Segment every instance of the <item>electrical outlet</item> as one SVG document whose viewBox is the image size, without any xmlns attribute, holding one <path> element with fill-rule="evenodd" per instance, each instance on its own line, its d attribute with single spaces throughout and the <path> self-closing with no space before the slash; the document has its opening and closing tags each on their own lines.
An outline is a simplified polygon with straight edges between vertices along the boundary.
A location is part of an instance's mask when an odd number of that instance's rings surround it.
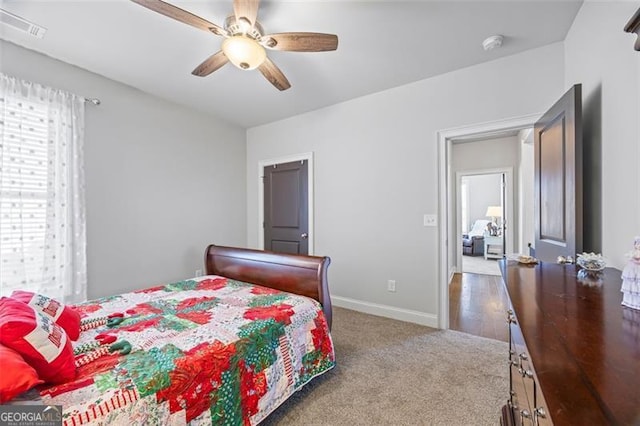
<svg viewBox="0 0 640 426">
<path fill-rule="evenodd" d="M 437 215 L 433 214 L 424 214 L 423 223 L 424 227 L 433 227 L 437 226 Z"/>
<path fill-rule="evenodd" d="M 387 286 L 387 290 L 390 292 L 396 292 L 396 280 L 388 280 Z"/>
<path fill-rule="evenodd" d="M 202 271 L 201 269 L 197 269 L 195 272 L 195 277 L 199 277 L 202 276 Z"/>
</svg>

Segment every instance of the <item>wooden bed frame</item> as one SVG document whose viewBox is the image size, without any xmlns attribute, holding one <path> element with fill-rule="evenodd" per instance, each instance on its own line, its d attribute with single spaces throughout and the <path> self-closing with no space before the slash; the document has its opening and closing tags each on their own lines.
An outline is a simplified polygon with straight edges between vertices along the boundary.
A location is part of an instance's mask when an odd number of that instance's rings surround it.
<svg viewBox="0 0 640 426">
<path fill-rule="evenodd" d="M 331 329 L 332 319 L 332 308 L 327 279 L 327 269 L 330 263 L 330 257 L 324 257 L 286 254 L 240 248 L 218 246 L 212 244 L 205 249 L 205 270 L 208 275 L 219 275 L 232 279 L 305 296 L 315 299 L 321 304 L 329 327 Z"/>
</svg>

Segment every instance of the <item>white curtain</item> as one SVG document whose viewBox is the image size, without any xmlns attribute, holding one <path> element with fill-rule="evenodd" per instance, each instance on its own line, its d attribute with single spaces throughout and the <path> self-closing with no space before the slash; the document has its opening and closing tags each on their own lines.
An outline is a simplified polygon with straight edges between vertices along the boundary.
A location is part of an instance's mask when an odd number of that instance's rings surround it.
<svg viewBox="0 0 640 426">
<path fill-rule="evenodd" d="M 76 303 L 86 299 L 86 227 L 84 193 L 83 146 L 85 99 L 67 92 L 16 79 L 0 73 L 0 294 L 7 295 L 16 289 L 29 290 L 62 300 L 66 303 Z"/>
</svg>

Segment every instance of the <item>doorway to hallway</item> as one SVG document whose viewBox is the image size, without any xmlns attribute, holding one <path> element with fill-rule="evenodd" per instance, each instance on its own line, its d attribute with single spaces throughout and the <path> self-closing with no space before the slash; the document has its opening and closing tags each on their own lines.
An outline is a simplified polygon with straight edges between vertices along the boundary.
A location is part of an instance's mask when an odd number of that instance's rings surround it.
<svg viewBox="0 0 640 426">
<path fill-rule="evenodd" d="M 498 149 L 487 149 L 481 141 L 509 136 L 531 134 L 530 129 L 539 117 L 539 113 L 504 120 L 446 130 L 438 132 L 439 156 L 439 199 L 441 223 L 440 231 L 439 301 L 439 327 L 445 329 L 449 328 L 449 285 L 454 275 L 460 271 L 462 252 L 462 233 L 460 229 L 461 218 L 458 213 L 458 194 L 456 172 L 465 170 L 498 168 L 507 163 L 499 161 L 506 155 L 513 155 L 512 169 L 518 171 L 511 176 L 518 179 L 515 186 L 513 181 L 507 183 L 507 191 L 518 188 L 523 183 L 518 173 L 521 169 L 520 162 L 529 162 L 517 153 L 508 154 L 508 150 Z M 523 211 L 522 200 L 513 200 L 514 205 L 505 207 L 506 225 L 512 229 L 511 235 L 516 234 L 510 242 L 507 237 L 504 247 L 505 254 L 520 251 L 522 245 L 526 245 L 527 239 L 521 231 L 522 219 L 516 223 L 514 206 L 518 206 L 519 211 Z M 457 148 L 464 145 L 472 147 L 467 155 L 457 155 Z M 493 160 L 492 164 L 478 164 L 478 158 Z M 522 140 L 520 148 L 529 143 Z M 519 150 L 526 153 L 528 149 Z"/>
</svg>

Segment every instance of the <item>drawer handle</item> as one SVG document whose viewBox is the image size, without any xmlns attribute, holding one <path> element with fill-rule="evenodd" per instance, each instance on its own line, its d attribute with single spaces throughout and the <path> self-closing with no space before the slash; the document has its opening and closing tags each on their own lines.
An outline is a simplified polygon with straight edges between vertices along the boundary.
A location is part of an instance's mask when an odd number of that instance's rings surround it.
<svg viewBox="0 0 640 426">
<path fill-rule="evenodd" d="M 519 361 L 519 367 L 522 368 L 523 366 L 523 361 L 529 360 L 528 359 L 528 357 L 526 353 L 521 353 L 518 355 Z"/>
<path fill-rule="evenodd" d="M 533 410 L 533 421 L 532 419 L 533 426 L 538 426 L 540 425 L 539 420 L 541 418 L 546 418 L 546 412 L 543 407 L 538 407 Z"/>
<path fill-rule="evenodd" d="M 526 370 L 522 368 L 519 368 L 518 371 L 522 376 L 523 377 L 533 378 L 533 371 L 531 370 Z"/>
<path fill-rule="evenodd" d="M 524 423 L 524 419 L 526 418 L 527 419 L 531 418 L 531 414 L 528 410 L 524 409 L 520 411 L 520 414 L 522 419 L 522 423 Z"/>
</svg>

